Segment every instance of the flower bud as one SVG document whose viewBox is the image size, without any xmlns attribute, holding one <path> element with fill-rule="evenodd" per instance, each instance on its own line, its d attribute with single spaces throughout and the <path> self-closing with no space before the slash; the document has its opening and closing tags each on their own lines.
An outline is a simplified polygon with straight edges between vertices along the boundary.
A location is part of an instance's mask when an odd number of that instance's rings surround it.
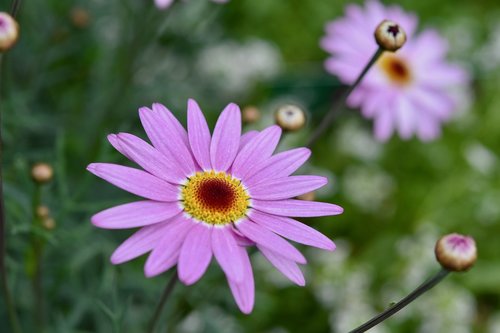
<svg viewBox="0 0 500 333">
<path fill-rule="evenodd" d="M 294 105 L 284 105 L 279 108 L 275 113 L 275 120 L 277 125 L 281 127 L 285 131 L 296 131 L 305 126 L 306 120 L 305 112 L 300 108 Z"/>
<path fill-rule="evenodd" d="M 12 16 L 4 12 L 0 12 L 0 53 L 8 50 L 14 45 L 18 38 L 19 30 L 19 25 Z"/>
<path fill-rule="evenodd" d="M 377 43 L 383 50 L 390 51 L 394 52 L 400 48 L 405 44 L 406 40 L 406 34 L 402 27 L 398 24 L 392 21 L 388 20 L 383 20 L 377 27 L 375 31 L 375 38 Z"/>
<path fill-rule="evenodd" d="M 437 260 L 441 265 L 441 266 L 450 271 L 459 272 L 465 271 L 472 267 L 476 261 L 477 257 L 477 251 L 475 242 L 473 238 L 455 233 L 447 235 L 445 235 L 437 241 L 435 248 L 435 253 Z"/>
<path fill-rule="evenodd" d="M 36 216 L 42 219 L 48 218 L 50 213 L 49 209 L 48 207 L 43 205 L 39 205 L 36 209 L 35 214 L 36 212 Z"/>
<path fill-rule="evenodd" d="M 311 191 L 298 196 L 296 198 L 300 200 L 310 201 L 314 201 L 316 196 L 314 191 Z"/>
<path fill-rule="evenodd" d="M 70 18 L 74 26 L 78 28 L 82 29 L 88 26 L 90 19 L 90 17 L 88 11 L 80 7 L 75 7 L 71 10 L 70 14 Z"/>
<path fill-rule="evenodd" d="M 32 178 L 35 182 L 40 184 L 45 183 L 46 183 L 52 180 L 53 176 L 53 169 L 49 164 L 45 163 L 37 163 L 32 167 L 31 174 Z"/>
<path fill-rule="evenodd" d="M 56 226 L 55 218 L 54 220 L 52 217 L 48 217 L 44 219 L 43 218 L 42 225 L 45 229 L 50 230 L 54 229 Z"/>
<path fill-rule="evenodd" d="M 243 108 L 242 113 L 242 121 L 249 124 L 257 122 L 260 119 L 261 115 L 259 109 L 253 106 L 248 106 Z"/>
</svg>

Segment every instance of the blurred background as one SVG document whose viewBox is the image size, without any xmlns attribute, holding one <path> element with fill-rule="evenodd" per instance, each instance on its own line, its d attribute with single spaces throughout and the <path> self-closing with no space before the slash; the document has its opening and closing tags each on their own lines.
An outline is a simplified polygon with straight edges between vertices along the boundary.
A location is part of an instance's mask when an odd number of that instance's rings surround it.
<svg viewBox="0 0 500 333">
<path fill-rule="evenodd" d="M 245 128 L 258 130 L 273 123 L 274 110 L 285 103 L 299 104 L 308 114 L 307 128 L 284 137 L 279 150 L 304 145 L 309 133 L 328 110 L 341 83 L 322 68 L 327 55 L 319 46 L 325 23 L 342 15 L 346 4 L 360 1 L 331 0 L 305 1 L 233 0 L 222 6 L 206 0 L 184 1 L 165 11 L 158 10 L 151 0 L 74 0 L 23 1 L 18 17 L 22 32 L 18 44 L 3 58 L 0 89 L 4 147 L 3 158 L 7 223 L 8 268 L 12 292 L 25 332 L 63 332 L 144 332 L 171 271 L 150 280 L 143 275 L 144 257 L 116 267 L 108 263 L 112 251 L 133 231 L 112 231 L 93 228 L 89 217 L 100 210 L 129 201 L 132 197 L 86 172 L 85 167 L 92 162 L 129 163 L 107 144 L 106 134 L 127 131 L 145 138 L 136 109 L 157 102 L 165 103 L 184 124 L 187 98 L 196 98 L 212 126 L 221 109 L 230 102 L 258 108 L 262 117 Z M 371 122 L 364 120 L 357 110 L 345 110 L 327 134 L 314 146 L 312 158 L 302 171 L 329 176 L 330 184 L 316 193 L 316 199 L 344 206 L 343 216 L 302 220 L 332 238 L 339 248 L 333 253 L 302 247 L 310 263 L 303 267 L 308 282 L 305 288 L 295 286 L 273 268 L 258 252 L 252 255 L 256 284 L 256 305 L 250 317 L 239 313 L 219 266 L 212 265 L 203 279 L 192 287 L 178 285 L 164 312 L 157 332 L 267 332 L 347 332 L 399 299 L 440 268 L 433 256 L 434 243 L 443 233 L 458 232 L 474 236 L 480 256 L 475 268 L 465 274 L 455 274 L 393 318 L 376 328 L 372 332 L 500 332 L 500 159 L 500 5 L 497 0 L 464 1 L 404 0 L 395 2 L 420 17 L 420 28 L 434 26 L 450 41 L 450 58 L 471 70 L 474 81 L 453 121 L 444 126 L 443 137 L 431 143 L 393 138 L 384 145 L 373 140 Z M 31 165 L 45 161 L 54 167 L 54 180 L 38 192 L 30 176 Z M 33 226 L 33 201 L 39 193 L 55 224 Z M 42 256 L 42 304 L 35 306 L 33 289 L 37 256 Z M 0 305 L 0 332 L 10 332 L 3 301 Z M 10 11 L 10 0 L 1 0 L 0 11 Z M 38 251 L 33 249 L 33 239 L 40 239 Z"/>
</svg>

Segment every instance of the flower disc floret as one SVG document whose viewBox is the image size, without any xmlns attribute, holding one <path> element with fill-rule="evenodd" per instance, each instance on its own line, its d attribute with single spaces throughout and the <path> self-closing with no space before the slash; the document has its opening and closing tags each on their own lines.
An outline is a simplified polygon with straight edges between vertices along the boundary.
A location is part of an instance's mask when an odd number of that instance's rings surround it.
<svg viewBox="0 0 500 333">
<path fill-rule="evenodd" d="M 232 177 L 229 173 L 212 171 L 197 172 L 194 176 L 190 177 L 185 185 L 183 185 L 181 192 L 181 199 L 185 212 L 195 219 L 213 225 L 224 225 L 232 223 L 244 217 L 249 207 L 250 196 L 239 179 Z"/>
</svg>

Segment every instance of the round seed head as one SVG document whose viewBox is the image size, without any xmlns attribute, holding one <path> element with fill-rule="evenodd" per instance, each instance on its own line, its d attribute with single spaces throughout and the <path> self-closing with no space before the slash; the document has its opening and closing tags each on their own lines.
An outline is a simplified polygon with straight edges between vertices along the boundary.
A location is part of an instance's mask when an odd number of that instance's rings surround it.
<svg viewBox="0 0 500 333">
<path fill-rule="evenodd" d="M 398 24 L 392 21 L 388 20 L 383 20 L 377 27 L 375 31 L 375 38 L 377 43 L 381 48 L 385 50 L 394 52 L 400 48 L 405 44 L 406 40 L 406 34 L 402 27 Z"/>
<path fill-rule="evenodd" d="M 477 251 L 475 242 L 473 238 L 455 233 L 449 234 L 442 237 L 437 241 L 435 248 L 435 253 L 437 260 L 441 265 L 441 266 L 450 271 L 459 272 L 466 271 L 472 267 L 476 261 L 477 257 Z"/>
<path fill-rule="evenodd" d="M 285 131 L 289 131 L 291 132 L 296 131 L 304 127 L 306 122 L 306 118 L 305 113 L 302 109 L 295 105 L 282 105 L 275 113 L 275 120 L 277 125 L 281 127 Z"/>
<path fill-rule="evenodd" d="M 10 49 L 16 42 L 18 38 L 19 32 L 19 25 L 12 16 L 4 12 L 0 12 L 0 52 L 4 52 Z"/>
<path fill-rule="evenodd" d="M 46 163 L 36 163 L 32 168 L 31 173 L 32 179 L 37 183 L 41 184 L 46 183 L 52 180 L 53 176 L 53 167 Z"/>
</svg>

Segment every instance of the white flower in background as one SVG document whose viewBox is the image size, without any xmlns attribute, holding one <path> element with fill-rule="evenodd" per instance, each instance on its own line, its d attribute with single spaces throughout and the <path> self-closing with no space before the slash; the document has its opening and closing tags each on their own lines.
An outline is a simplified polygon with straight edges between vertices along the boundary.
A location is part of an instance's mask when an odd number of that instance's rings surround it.
<svg viewBox="0 0 500 333">
<path fill-rule="evenodd" d="M 379 158 L 383 150 L 384 145 L 377 141 L 373 140 L 372 134 L 365 128 L 363 128 L 359 120 L 352 120 L 345 123 L 339 130 L 338 135 L 332 136 L 332 145 L 335 145 L 335 149 L 339 150 L 343 153 L 363 161 L 373 161 Z"/>
<path fill-rule="evenodd" d="M 245 91 L 258 81 L 271 79 L 280 73 L 282 60 L 281 54 L 275 46 L 266 41 L 253 39 L 243 43 L 239 43 L 231 41 L 208 47 L 202 51 L 199 57 L 197 65 L 198 71 L 219 88 L 231 94 L 240 93 Z"/>
</svg>

